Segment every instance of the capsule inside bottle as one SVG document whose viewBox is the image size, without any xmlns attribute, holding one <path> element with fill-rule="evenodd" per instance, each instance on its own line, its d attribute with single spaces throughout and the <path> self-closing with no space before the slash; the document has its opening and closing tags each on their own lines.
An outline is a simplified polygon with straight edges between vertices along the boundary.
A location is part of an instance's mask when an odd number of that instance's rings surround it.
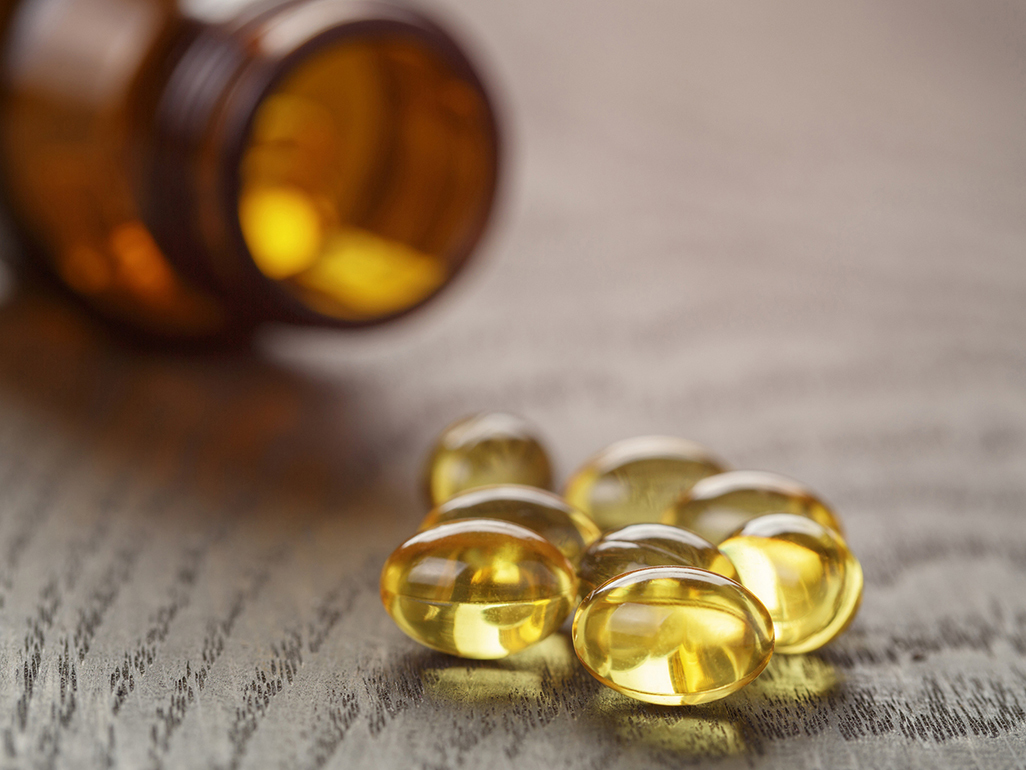
<svg viewBox="0 0 1026 770">
<path fill-rule="evenodd" d="M 439 50 L 413 35 L 387 32 L 353 34 L 307 56 L 276 80 L 263 99 L 251 123 L 239 170 L 238 216 L 245 242 L 257 268 L 301 303 L 319 313 L 347 321 L 368 322 L 394 315 L 424 301 L 446 283 L 466 256 L 469 241 L 477 236 L 490 206 L 496 148 L 490 110 L 482 91 Z"/>
</svg>

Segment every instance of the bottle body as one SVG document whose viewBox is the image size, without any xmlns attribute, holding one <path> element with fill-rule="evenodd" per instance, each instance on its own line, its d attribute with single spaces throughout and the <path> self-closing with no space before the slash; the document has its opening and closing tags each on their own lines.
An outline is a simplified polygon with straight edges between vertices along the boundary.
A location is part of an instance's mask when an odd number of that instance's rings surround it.
<svg viewBox="0 0 1026 770">
<path fill-rule="evenodd" d="M 16 217 L 60 280 L 104 313 L 148 332 L 175 337 L 211 337 L 267 320 L 353 326 L 385 320 L 420 304 L 445 285 L 472 251 L 489 215 L 496 183 L 498 142 L 492 106 L 475 72 L 451 37 L 417 13 L 387 5 L 341 0 L 17 0 L 6 28 L 0 144 L 7 197 Z"/>
</svg>

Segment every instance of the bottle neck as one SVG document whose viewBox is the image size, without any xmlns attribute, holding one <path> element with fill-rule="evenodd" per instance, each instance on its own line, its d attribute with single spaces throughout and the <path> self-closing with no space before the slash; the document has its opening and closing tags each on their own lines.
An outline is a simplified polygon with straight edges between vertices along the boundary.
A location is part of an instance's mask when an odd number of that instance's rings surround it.
<svg viewBox="0 0 1026 770">
<path fill-rule="evenodd" d="M 459 271 L 482 235 L 493 203 L 497 178 L 498 134 L 492 105 L 473 67 L 449 35 L 415 12 L 381 3 L 297 0 L 215 22 L 191 22 L 169 64 L 165 83 L 152 109 L 152 127 L 143 154 L 142 210 L 157 240 L 182 274 L 218 293 L 239 319 L 348 326 L 379 322 L 404 313 L 427 300 Z M 303 119 L 306 110 L 339 135 L 320 140 L 330 146 L 316 162 L 303 155 L 306 128 L 289 135 L 287 125 Z M 346 104 L 345 83 L 357 96 L 375 88 L 382 92 Z M 318 77 L 335 77 L 339 86 L 318 91 Z M 379 159 L 357 175 L 349 171 L 369 157 Z M 281 104 L 289 106 L 283 115 L 275 115 Z"/>
</svg>

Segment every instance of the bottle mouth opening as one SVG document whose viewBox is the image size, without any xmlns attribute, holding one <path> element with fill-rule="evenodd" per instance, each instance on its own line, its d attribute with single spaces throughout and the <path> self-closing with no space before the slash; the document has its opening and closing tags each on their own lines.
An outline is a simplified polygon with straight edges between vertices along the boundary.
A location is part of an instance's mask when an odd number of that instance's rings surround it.
<svg viewBox="0 0 1026 770">
<path fill-rule="evenodd" d="M 242 239 L 256 269 L 299 305 L 299 315 L 325 316 L 343 323 L 372 323 L 403 313 L 433 296 L 463 264 L 483 232 L 495 192 L 498 148 L 494 117 L 486 95 L 467 63 L 432 36 L 397 24 L 332 36 L 290 58 L 263 92 L 244 134 L 237 170 L 237 220 Z"/>
</svg>

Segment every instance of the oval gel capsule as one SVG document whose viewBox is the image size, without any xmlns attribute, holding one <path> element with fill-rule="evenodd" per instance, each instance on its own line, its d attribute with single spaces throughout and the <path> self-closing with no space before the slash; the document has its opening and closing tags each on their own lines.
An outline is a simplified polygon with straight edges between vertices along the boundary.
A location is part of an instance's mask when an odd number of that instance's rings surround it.
<svg viewBox="0 0 1026 770">
<path fill-rule="evenodd" d="M 806 517 L 783 513 L 763 516 L 752 520 L 718 547 L 730 558 L 738 572 L 740 582 L 761 600 L 772 617 L 775 629 L 777 651 L 783 653 L 804 653 L 821 647 L 842 632 L 854 617 L 861 599 L 863 576 L 860 564 L 837 533 Z"/>
<path fill-rule="evenodd" d="M 583 513 L 575 509 L 554 493 L 527 486 L 507 484 L 479 488 L 460 493 L 431 511 L 420 525 L 421 532 L 446 522 L 471 518 L 506 520 L 525 527 L 539 534 L 553 544 L 574 564 L 579 561 L 585 548 L 599 537 L 600 532 L 596 524 Z"/>
<path fill-rule="evenodd" d="M 413 536 L 392 553 L 381 572 L 381 596 L 384 606 L 401 630 L 418 642 L 439 651 L 468 658 L 491 659 L 504 657 L 543 639 L 557 629 L 571 611 L 576 595 L 576 578 L 569 562 L 551 543 L 529 529 L 502 520 L 468 519 L 447 523 Z"/>
<path fill-rule="evenodd" d="M 661 515 L 677 496 L 691 488 L 698 480 L 724 471 L 724 464 L 708 450 L 692 441 L 666 436 L 641 436 L 614 443 L 585 462 L 571 477 L 566 484 L 564 496 L 570 504 L 588 514 L 603 530 L 635 523 L 660 521 Z"/>
<path fill-rule="evenodd" d="M 428 457 L 424 472 L 425 495 L 433 508 L 464 490 L 494 484 L 519 484 L 548 489 L 552 486 L 551 466 L 547 453 L 528 423 L 516 416 L 496 412 L 472 415 L 451 424 L 441 434 Z"/>
<path fill-rule="evenodd" d="M 735 580 L 738 575 L 729 559 L 712 544 L 695 533 L 665 524 L 646 523 L 630 525 L 608 532 L 588 547 L 578 567 L 579 593 L 583 597 L 608 580 L 631 571 L 653 566 L 678 566 L 705 569 Z"/>
<path fill-rule="evenodd" d="M 572 632 L 575 651 L 586 669 L 603 683 L 632 698 L 661 705 L 698 704 L 722 698 L 754 680 L 770 660 L 773 650 L 773 625 L 766 608 L 742 586 L 722 576 L 704 570 L 681 567 L 654 567 L 628 573 L 602 584 L 583 601 L 575 615 Z"/>
<path fill-rule="evenodd" d="M 834 512 L 810 490 L 799 482 L 782 475 L 759 471 L 729 471 L 702 479 L 667 508 L 662 517 L 663 522 L 694 531 L 714 543 L 719 543 L 751 519 L 766 514 L 784 512 L 807 517 L 843 535 L 841 523 Z"/>
</svg>

